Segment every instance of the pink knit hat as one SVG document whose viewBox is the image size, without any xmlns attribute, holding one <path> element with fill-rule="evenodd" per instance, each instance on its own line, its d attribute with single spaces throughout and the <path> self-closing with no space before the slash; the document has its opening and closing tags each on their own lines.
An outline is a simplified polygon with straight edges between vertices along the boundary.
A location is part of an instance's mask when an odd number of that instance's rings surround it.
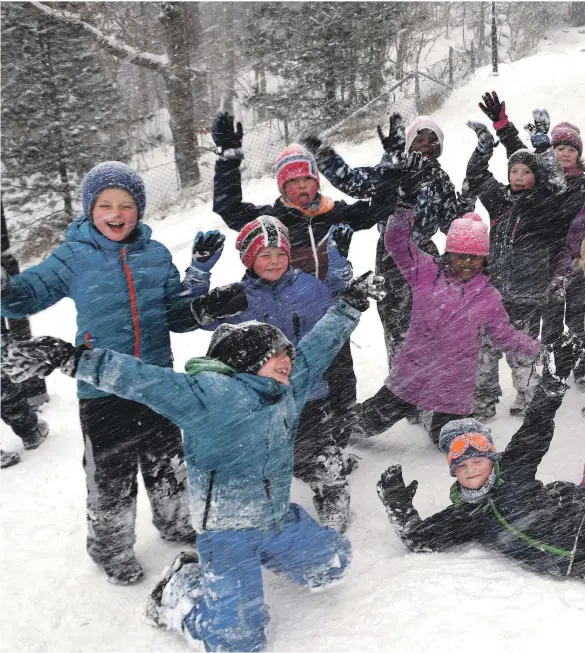
<svg viewBox="0 0 585 653">
<path fill-rule="evenodd" d="M 276 158 L 276 176 L 279 192 L 283 195 L 285 184 L 290 180 L 301 177 L 308 177 L 314 179 L 318 185 L 320 184 L 318 169 L 316 162 L 311 154 L 298 144 L 292 143 Z"/>
<path fill-rule="evenodd" d="M 559 144 L 563 144 L 571 146 L 578 150 L 578 155 L 582 156 L 583 146 L 582 139 L 580 135 L 580 131 L 578 127 L 568 122 L 562 122 L 554 127 L 551 132 L 551 141 L 554 148 Z"/>
<path fill-rule="evenodd" d="M 437 124 L 427 116 L 418 116 L 408 128 L 406 134 L 406 141 L 405 152 L 408 153 L 413 142 L 416 137 L 417 133 L 425 129 L 432 131 L 436 135 L 439 142 L 440 149 L 439 156 L 442 152 L 443 148 L 444 134 Z"/>
<path fill-rule="evenodd" d="M 454 220 L 451 224 L 447 236 L 445 251 L 448 252 L 486 256 L 489 254 L 489 238 L 487 226 L 479 215 L 475 213 L 467 213 L 462 217 Z"/>
</svg>

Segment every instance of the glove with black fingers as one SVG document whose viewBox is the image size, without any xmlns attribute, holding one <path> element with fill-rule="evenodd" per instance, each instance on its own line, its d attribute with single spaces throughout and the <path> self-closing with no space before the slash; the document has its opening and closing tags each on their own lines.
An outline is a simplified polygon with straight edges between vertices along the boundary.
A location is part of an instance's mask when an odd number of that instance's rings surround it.
<svg viewBox="0 0 585 653">
<path fill-rule="evenodd" d="M 386 293 L 384 289 L 384 278 L 381 276 L 375 276 L 372 271 L 369 271 L 352 280 L 343 291 L 338 294 L 338 298 L 344 301 L 352 307 L 361 312 L 365 312 L 369 307 L 369 298 L 379 301 L 385 297 Z"/>
<path fill-rule="evenodd" d="M 320 149 L 323 144 L 323 140 L 319 137 L 318 132 L 310 128 L 307 128 L 299 133 L 297 136 L 297 141 L 310 152 L 314 154 Z"/>
<path fill-rule="evenodd" d="M 33 377 L 46 377 L 59 367 L 64 374 L 74 377 L 80 357 L 87 350 L 85 346 L 76 347 L 69 343 L 60 339 L 48 336 L 44 336 L 26 341 L 12 341 L 3 351 L 2 371 L 7 374 L 14 383 L 21 383 Z"/>
<path fill-rule="evenodd" d="M 398 195 L 400 203 L 411 206 L 415 204 L 421 189 L 421 184 L 426 178 L 427 167 L 430 167 L 430 161 L 419 152 L 413 152 L 407 155 L 405 164 L 403 170 L 403 175 L 400 182 L 399 193 Z"/>
<path fill-rule="evenodd" d="M 389 132 L 387 136 L 385 136 L 380 125 L 377 126 L 377 132 L 383 147 L 386 152 L 392 152 L 403 153 L 405 150 L 406 142 L 404 121 L 399 113 L 394 113 L 390 116 L 389 123 Z"/>
<path fill-rule="evenodd" d="M 218 229 L 204 233 L 198 232 L 194 240 L 192 252 L 192 266 L 204 271 L 209 272 L 218 261 L 222 253 L 225 241 L 225 237 Z"/>
<path fill-rule="evenodd" d="M 498 130 L 504 128 L 508 123 L 508 118 L 506 114 L 505 101 L 500 102 L 497 94 L 495 91 L 491 93 L 485 93 L 482 97 L 484 103 L 479 102 L 479 107 L 484 114 L 489 117 L 493 124 L 494 129 Z"/>
<path fill-rule="evenodd" d="M 342 257 L 347 258 L 353 234 L 353 228 L 347 224 L 339 224 L 332 227 L 329 234 L 330 242 L 333 247 L 336 247 L 339 253 Z"/>
<path fill-rule="evenodd" d="M 552 344 L 547 346 L 543 357 L 544 361 L 543 379 L 543 383 L 549 391 L 559 386 L 559 384 L 565 385 L 564 382 L 568 377 L 580 356 L 585 356 L 585 343 L 583 339 L 566 331 Z"/>
<path fill-rule="evenodd" d="M 390 466 L 387 470 L 382 473 L 380 480 L 376 486 L 378 495 L 385 507 L 391 511 L 393 516 L 399 521 L 408 517 L 410 513 L 414 511 L 412 502 L 418 486 L 418 481 L 414 480 L 406 487 L 402 475 L 402 469 L 400 464 L 395 464 Z"/>
<path fill-rule="evenodd" d="M 482 123 L 474 121 L 468 121 L 466 124 L 476 133 L 478 140 L 476 147 L 476 152 L 482 156 L 491 158 L 494 148 L 500 143 L 495 141 L 493 136 L 489 131 L 486 125 Z"/>
<path fill-rule="evenodd" d="M 211 324 L 216 320 L 233 316 L 239 314 L 248 307 L 247 297 L 242 284 L 234 283 L 211 290 L 207 295 L 194 299 L 191 303 L 191 312 L 195 320 L 199 326 L 207 326 Z"/>
<path fill-rule="evenodd" d="M 243 129 L 241 121 L 236 123 L 236 128 L 234 128 L 234 117 L 227 112 L 222 112 L 217 115 L 213 121 L 211 130 L 213 141 L 220 151 L 220 158 L 227 160 L 232 159 L 239 160 L 243 159 L 242 143 L 243 135 Z"/>
<path fill-rule="evenodd" d="M 533 117 L 533 123 L 527 123 L 524 128 L 530 133 L 532 145 L 537 152 L 541 152 L 548 148 L 551 145 L 548 133 L 550 126 L 550 118 L 547 109 L 534 109 L 532 113 Z"/>
</svg>

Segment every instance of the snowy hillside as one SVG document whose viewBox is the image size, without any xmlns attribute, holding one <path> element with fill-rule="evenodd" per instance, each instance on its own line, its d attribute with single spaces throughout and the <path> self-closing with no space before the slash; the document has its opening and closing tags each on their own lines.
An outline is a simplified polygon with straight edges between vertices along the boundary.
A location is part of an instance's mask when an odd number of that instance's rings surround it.
<svg viewBox="0 0 585 653">
<path fill-rule="evenodd" d="M 353 564 L 345 583 L 321 594 L 308 594 L 266 571 L 264 591 L 273 616 L 269 651 L 380 651 L 400 653 L 442 652 L 505 653 L 582 650 L 585 619 L 585 585 L 572 581 L 554 581 L 517 569 L 508 560 L 477 547 L 441 554 L 410 554 L 394 534 L 374 489 L 381 472 L 390 464 L 401 462 L 406 483 L 418 478 L 420 486 L 413 502 L 423 518 L 448 505 L 450 479 L 444 457 L 434 448 L 422 428 L 402 421 L 385 434 L 350 448 L 363 459 L 351 478 L 353 518 L 348 534 L 353 546 Z M 150 511 L 143 489 L 139 497 L 136 554 L 145 569 L 145 581 L 129 588 L 110 585 L 85 553 L 85 481 L 81 463 L 83 446 L 78 420 L 74 381 L 56 372 L 47 380 L 52 402 L 42 410 L 52 429 L 49 439 L 36 451 L 26 452 L 8 427 L 2 425 L 1 448 L 21 451 L 22 463 L 1 473 L 1 651 L 93 652 L 120 651 L 187 651 L 187 647 L 176 635 L 154 630 L 141 621 L 144 600 L 163 568 L 181 547 L 163 542 L 150 522 Z M 454 92 L 434 117 L 446 133 L 442 164 L 459 187 L 476 138 L 464 123 L 470 119 L 487 121 L 477 106 L 483 92 L 496 90 L 518 128 L 530 119 L 533 107 L 547 107 L 553 123 L 568 120 L 585 128 L 585 35 L 572 30 L 534 56 L 501 67 L 499 78 L 491 77 L 489 69 L 480 69 L 466 86 Z M 193 237 L 198 230 L 219 228 L 227 234 L 226 248 L 213 276 L 213 286 L 239 279 L 243 270 L 234 247 L 236 233 L 228 230 L 207 201 L 151 224 L 155 237 L 169 247 L 180 270 L 188 265 Z M 559 478 L 579 482 L 585 460 L 585 420 L 579 415 L 585 396 L 572 387 L 557 415 L 555 438 L 537 476 L 546 483 Z M 375 308 L 370 307 L 352 338 L 360 401 L 378 390 L 387 372 L 381 326 Z M 32 318 L 33 333 L 53 335 L 72 341 L 75 333 L 75 309 L 68 299 Z M 507 414 L 513 397 L 509 368 L 500 363 L 504 394 L 491 428 L 497 445 L 502 450 L 521 422 Z M 357 274 L 373 267 L 377 231 L 356 234 L 349 254 Z M 190 356 L 204 354 L 210 333 L 172 335 L 177 371 Z M 376 137 L 357 145 L 339 144 L 339 150 L 352 165 L 377 163 L 382 150 Z M 256 203 L 271 203 L 277 195 L 275 180 L 268 177 L 247 183 L 243 198 Z M 309 488 L 294 480 L 293 498 L 314 514 Z M 498 147 L 491 168 L 504 181 L 506 170 L 503 147 Z M 341 196 L 325 182 L 322 189 L 336 198 Z"/>
</svg>

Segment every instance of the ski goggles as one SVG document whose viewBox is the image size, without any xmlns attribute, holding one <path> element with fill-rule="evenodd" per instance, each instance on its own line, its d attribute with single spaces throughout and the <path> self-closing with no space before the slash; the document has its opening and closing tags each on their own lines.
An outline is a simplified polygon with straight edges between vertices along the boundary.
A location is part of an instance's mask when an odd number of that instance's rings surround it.
<svg viewBox="0 0 585 653">
<path fill-rule="evenodd" d="M 495 445 L 483 434 L 476 432 L 470 432 L 455 437 L 450 444 L 447 459 L 449 466 L 452 462 L 461 458 L 467 451 L 471 447 L 480 452 L 484 452 L 496 451 Z"/>
</svg>

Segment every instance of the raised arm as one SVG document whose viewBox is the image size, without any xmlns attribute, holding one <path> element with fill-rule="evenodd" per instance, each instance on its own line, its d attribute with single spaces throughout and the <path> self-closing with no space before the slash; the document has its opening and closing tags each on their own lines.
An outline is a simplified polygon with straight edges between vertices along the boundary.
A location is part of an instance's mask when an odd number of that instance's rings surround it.
<svg viewBox="0 0 585 653">
<path fill-rule="evenodd" d="M 348 259 L 348 254 L 353 233 L 353 229 L 348 225 L 344 224 L 334 225 L 330 230 L 328 238 L 328 272 L 324 280 L 333 296 L 346 288 L 347 284 L 352 280 L 353 274 L 352 267 Z"/>
<path fill-rule="evenodd" d="M 526 148 L 519 136 L 519 132 L 512 122 L 510 122 L 506 113 L 505 101 L 500 101 L 496 92 L 487 92 L 482 96 L 483 104 L 479 102 L 479 107 L 491 120 L 496 134 L 506 149 L 507 159 L 517 150 Z"/>
<path fill-rule="evenodd" d="M 69 295 L 71 283 L 74 275 L 73 264 L 74 255 L 70 245 L 66 244 L 56 249 L 49 257 L 42 262 L 13 277 L 4 277 L 1 295 L 1 316 L 9 318 L 22 318 L 41 311 L 56 303 L 61 299 Z"/>
</svg>

